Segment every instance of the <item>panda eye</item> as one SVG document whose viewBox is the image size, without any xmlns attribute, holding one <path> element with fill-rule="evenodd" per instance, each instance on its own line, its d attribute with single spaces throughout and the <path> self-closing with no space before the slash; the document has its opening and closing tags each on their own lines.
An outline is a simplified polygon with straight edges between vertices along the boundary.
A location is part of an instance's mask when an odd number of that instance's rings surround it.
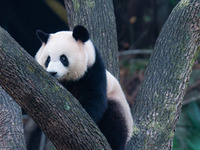
<svg viewBox="0 0 200 150">
<path fill-rule="evenodd" d="M 50 56 L 48 56 L 45 62 L 45 67 L 47 68 L 50 61 Z"/>
<path fill-rule="evenodd" d="M 61 61 L 63 65 L 67 67 L 69 64 L 69 63 L 67 58 L 64 54 L 60 56 L 60 61 Z"/>
</svg>

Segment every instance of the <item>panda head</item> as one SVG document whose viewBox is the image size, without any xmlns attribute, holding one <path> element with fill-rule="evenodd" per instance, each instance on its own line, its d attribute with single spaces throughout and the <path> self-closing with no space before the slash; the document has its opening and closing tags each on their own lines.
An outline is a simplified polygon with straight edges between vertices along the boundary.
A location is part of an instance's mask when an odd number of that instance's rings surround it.
<svg viewBox="0 0 200 150">
<path fill-rule="evenodd" d="M 37 53 L 35 57 L 37 62 L 45 69 L 51 74 L 59 80 L 64 80 L 71 81 L 80 79 L 84 75 L 88 68 L 92 66 L 94 64 L 95 60 L 95 51 L 93 43 L 90 41 L 89 36 L 87 29 L 82 26 L 77 26 L 72 30 L 74 31 L 63 31 L 57 32 L 53 34 L 49 34 L 45 33 L 40 30 L 37 31 L 37 36 L 42 43 L 42 45 Z"/>
</svg>

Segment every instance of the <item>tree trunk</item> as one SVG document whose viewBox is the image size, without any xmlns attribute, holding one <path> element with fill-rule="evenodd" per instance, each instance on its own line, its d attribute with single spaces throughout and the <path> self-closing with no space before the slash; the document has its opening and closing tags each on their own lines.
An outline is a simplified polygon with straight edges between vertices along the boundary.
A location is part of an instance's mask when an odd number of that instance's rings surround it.
<svg viewBox="0 0 200 150">
<path fill-rule="evenodd" d="M 175 128 L 181 109 L 181 103 L 183 99 L 193 64 L 198 55 L 198 52 L 200 48 L 200 5 L 199 0 L 183 0 L 175 7 L 164 26 L 156 42 L 155 47 L 145 74 L 145 79 L 134 104 L 132 111 L 133 117 L 135 122 L 133 136 L 131 143 L 129 143 L 129 149 L 142 150 L 146 149 L 151 150 L 165 150 L 172 149 L 172 146 Z"/>
<path fill-rule="evenodd" d="M 69 26 L 71 31 L 73 29 L 75 25 L 79 25 L 77 24 L 83 25 L 89 30 L 91 37 L 92 40 L 98 49 L 101 53 L 105 62 L 107 69 L 114 75 L 119 79 L 118 52 L 117 39 L 117 35 L 115 18 L 113 5 L 113 1 L 111 0 L 84 0 L 86 1 L 80 0 L 65 0 L 65 5 L 67 13 Z"/>
<path fill-rule="evenodd" d="M 13 150 L 13 149 L 18 150 L 25 150 L 26 148 L 25 140 L 24 135 L 22 119 L 22 114 L 21 109 L 13 99 L 0 87 L 0 149 Z"/>
<path fill-rule="evenodd" d="M 79 103 L 75 98 L 73 98 L 69 92 L 59 84 L 57 80 L 50 75 L 27 53 L 11 38 L 7 32 L 6 32 L 1 28 L 0 29 L 0 84 L 7 93 L 12 96 L 15 101 L 31 116 L 48 137 L 59 150 L 66 150 L 70 149 L 75 150 L 81 149 L 85 150 L 92 149 L 110 149 L 108 144 L 105 138 L 101 133 L 92 120 Z"/>
</svg>

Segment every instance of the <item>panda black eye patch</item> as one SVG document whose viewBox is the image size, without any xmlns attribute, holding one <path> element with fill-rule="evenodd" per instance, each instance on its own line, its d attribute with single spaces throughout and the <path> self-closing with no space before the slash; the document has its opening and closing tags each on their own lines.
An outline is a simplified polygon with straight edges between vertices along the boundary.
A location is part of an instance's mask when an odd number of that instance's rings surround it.
<svg viewBox="0 0 200 150">
<path fill-rule="evenodd" d="M 45 62 L 45 67 L 47 68 L 49 64 L 50 60 L 50 56 L 48 56 Z"/>
<path fill-rule="evenodd" d="M 69 62 L 66 56 L 64 54 L 60 56 L 60 60 L 65 67 L 67 67 L 69 64 Z"/>
</svg>

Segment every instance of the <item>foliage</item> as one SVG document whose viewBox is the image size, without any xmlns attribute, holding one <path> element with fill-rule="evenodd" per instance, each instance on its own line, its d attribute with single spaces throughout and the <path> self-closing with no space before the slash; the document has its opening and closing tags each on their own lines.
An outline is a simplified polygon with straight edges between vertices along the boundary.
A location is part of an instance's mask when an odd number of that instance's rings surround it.
<svg viewBox="0 0 200 150">
<path fill-rule="evenodd" d="M 200 104 L 196 102 L 193 102 L 183 108 L 180 118 L 177 124 L 174 141 L 173 150 L 199 150 L 200 148 Z"/>
<path fill-rule="evenodd" d="M 148 64 L 148 60 L 146 59 L 128 59 L 130 60 L 125 60 L 121 62 L 122 66 L 123 66 L 128 70 L 128 74 L 130 75 L 134 75 L 132 74 L 136 71 L 142 70 L 145 70 Z"/>
<path fill-rule="evenodd" d="M 198 100 L 191 103 L 187 103 L 189 104 L 183 106 L 180 117 L 177 124 L 176 129 L 173 146 L 173 150 L 199 150 L 200 148 L 200 107 L 199 96 L 200 94 L 197 82 L 200 79 L 199 74 L 200 73 L 199 66 L 198 61 L 193 67 L 198 69 L 193 70 L 189 83 L 188 91 L 185 96 L 184 101 L 184 102 L 189 100 L 193 98 L 197 98 L 195 99 Z M 194 88 L 189 88 L 192 87 Z"/>
</svg>

